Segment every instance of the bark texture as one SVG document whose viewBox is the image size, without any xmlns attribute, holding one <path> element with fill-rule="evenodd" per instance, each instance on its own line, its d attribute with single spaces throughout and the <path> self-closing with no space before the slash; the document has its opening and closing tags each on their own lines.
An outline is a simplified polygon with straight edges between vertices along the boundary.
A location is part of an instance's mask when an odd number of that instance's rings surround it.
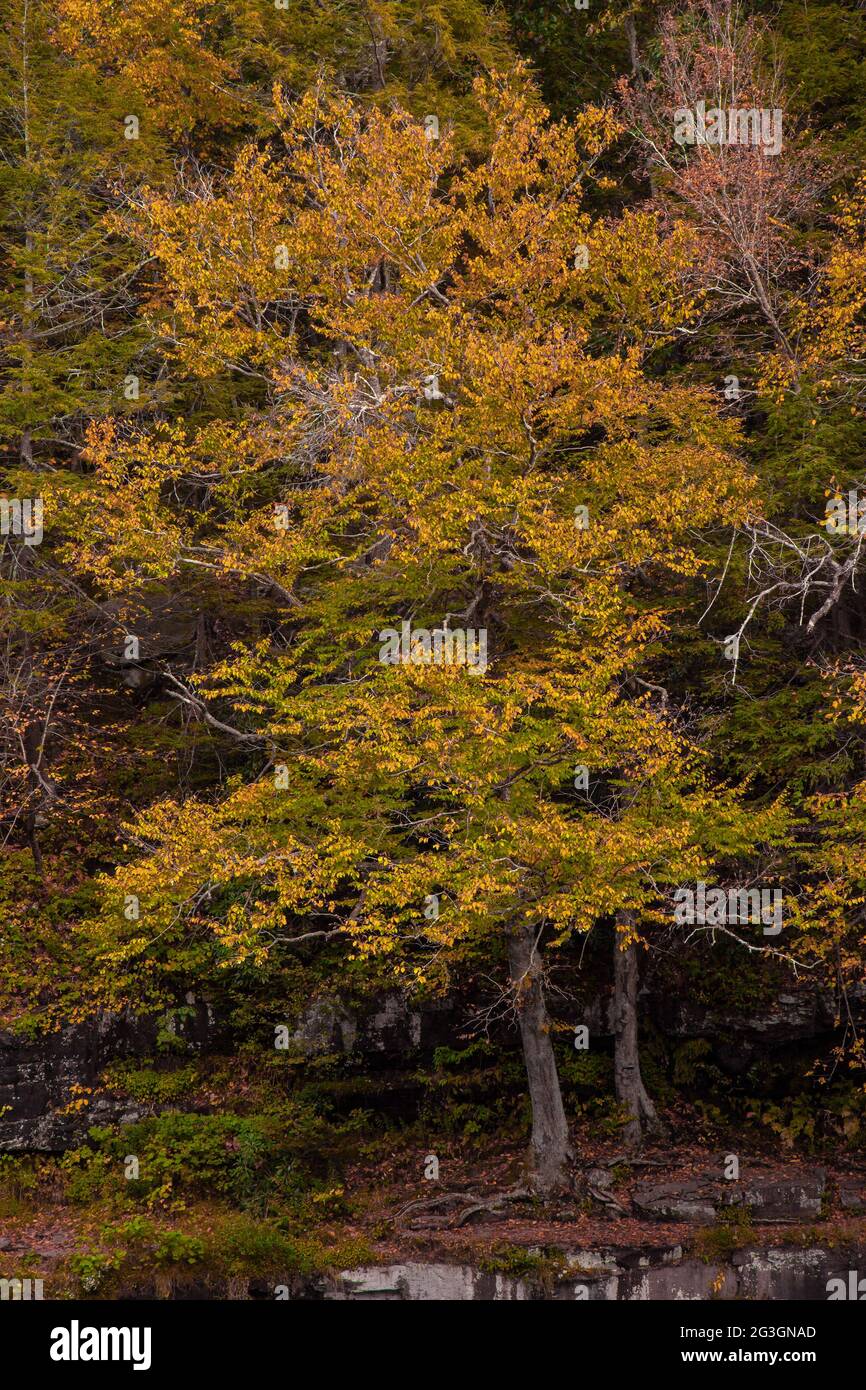
<svg viewBox="0 0 866 1390">
<path fill-rule="evenodd" d="M 569 1140 L 568 1126 L 562 1100 L 543 988 L 542 959 L 533 929 L 520 927 L 509 937 L 509 956 L 510 976 L 515 997 L 532 1109 L 532 1134 L 530 1148 L 530 1182 L 535 1190 L 544 1194 L 569 1190 L 571 1183 L 569 1168 L 573 1155 Z"/>
<path fill-rule="evenodd" d="M 615 1091 L 618 1102 L 626 1107 L 630 1118 L 622 1134 L 628 1148 L 636 1148 L 647 1134 L 663 1132 L 663 1126 L 642 1081 L 639 1052 L 637 999 L 638 995 L 638 947 L 633 941 L 625 949 L 621 948 L 622 932 L 617 929 L 614 941 L 614 1021 L 615 1053 L 614 1057 Z M 630 919 L 623 913 L 616 919 L 623 928 L 630 926 Z"/>
</svg>

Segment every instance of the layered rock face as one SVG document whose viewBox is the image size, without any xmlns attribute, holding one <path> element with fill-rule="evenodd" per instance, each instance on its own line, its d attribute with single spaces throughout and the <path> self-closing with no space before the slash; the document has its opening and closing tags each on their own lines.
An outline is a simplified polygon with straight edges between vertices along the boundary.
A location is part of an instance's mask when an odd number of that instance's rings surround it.
<svg viewBox="0 0 866 1390">
<path fill-rule="evenodd" d="M 127 1016 L 105 1016 L 30 1041 L 0 1030 L 0 1151 L 60 1151 L 77 1143 L 89 1125 L 137 1119 L 127 1104 L 99 1090 L 99 1072 L 113 1060 L 154 1054 L 157 1024 Z M 448 1000 L 420 1006 L 398 992 L 386 992 L 361 1008 L 327 996 L 313 1000 L 299 1017 L 287 1020 L 291 1048 L 304 1055 L 351 1055 L 380 1069 L 405 1067 L 408 1056 L 431 1053 L 436 1046 L 459 1045 L 466 1004 Z M 782 993 L 763 1010 L 740 1014 L 719 1011 L 648 991 L 641 999 L 642 1015 L 672 1043 L 706 1038 L 718 1067 L 734 1076 L 744 1071 L 758 1058 L 783 1056 L 790 1046 L 816 1044 L 834 1034 L 833 1002 L 819 991 L 806 989 L 794 994 Z M 232 1042 L 206 1003 L 189 995 L 176 1027 L 180 1038 L 194 1051 L 207 1051 Z M 601 996 L 588 1006 L 575 1009 L 575 1023 L 586 1023 L 593 1038 L 607 1042 L 613 1033 L 607 997 Z M 66 1111 L 76 1094 L 89 1097 L 86 1110 Z"/>
<path fill-rule="evenodd" d="M 73 1025 L 30 1042 L 7 1031 L 0 1031 L 0 1152 L 60 1152 L 79 1143 L 88 1126 L 136 1120 L 139 1116 L 128 1103 L 99 1089 L 99 1074 L 113 1060 L 151 1055 L 155 1048 L 158 1024 L 154 1021 L 137 1020 L 130 1016 L 103 1015 L 91 1022 Z M 204 1050 L 216 1041 L 217 1030 L 207 1004 L 190 999 L 175 1028 L 187 1047 Z M 69 1109 L 76 1097 L 85 1097 L 89 1103 L 81 1109 Z"/>
</svg>

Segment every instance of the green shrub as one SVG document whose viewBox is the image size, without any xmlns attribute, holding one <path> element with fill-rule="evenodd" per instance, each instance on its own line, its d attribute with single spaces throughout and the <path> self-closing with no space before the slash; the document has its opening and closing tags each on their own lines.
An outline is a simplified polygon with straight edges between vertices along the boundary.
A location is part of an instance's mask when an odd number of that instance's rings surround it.
<svg viewBox="0 0 866 1390">
<path fill-rule="evenodd" d="M 549 1290 L 567 1271 L 567 1263 L 562 1252 L 554 1249 L 531 1250 L 521 1246 L 498 1243 L 492 1247 L 479 1258 L 478 1266 L 483 1272 L 504 1275 L 511 1278 L 535 1281 Z"/>
<path fill-rule="evenodd" d="M 128 1062 L 113 1063 L 102 1074 L 103 1084 L 109 1089 L 141 1103 L 157 1106 L 174 1104 L 190 1096 L 199 1082 L 199 1068 L 192 1064 L 168 1070 L 147 1065 L 138 1065 Z"/>
<path fill-rule="evenodd" d="M 356 1238 L 330 1246 L 313 1237 L 300 1237 L 285 1230 L 285 1222 L 274 1224 L 239 1216 L 225 1223 L 215 1234 L 208 1248 L 208 1262 L 230 1274 L 238 1274 L 255 1272 L 273 1274 L 312 1274 L 343 1269 L 374 1262 L 374 1255 L 366 1243 Z"/>
<path fill-rule="evenodd" d="M 756 1236 L 752 1223 L 752 1208 L 746 1204 L 723 1208 L 717 1215 L 717 1225 L 697 1231 L 692 1246 L 695 1254 L 707 1264 L 730 1259 L 735 1251 L 754 1243 Z"/>
<path fill-rule="evenodd" d="M 126 1183 L 130 1193 L 155 1202 L 185 1196 L 221 1196 L 241 1202 L 250 1199 L 269 1182 L 269 1168 L 279 1149 L 277 1137 L 269 1133 L 268 1121 L 258 1118 L 248 1119 L 236 1116 L 170 1113 L 140 1121 L 114 1134 L 92 1130 L 89 1136 L 108 1157 L 113 1158 L 120 1174 L 125 1155 L 135 1155 L 139 1164 L 139 1177 Z"/>
<path fill-rule="evenodd" d="M 146 1201 L 148 1205 L 169 1204 L 176 1210 L 189 1199 L 216 1197 L 243 1208 L 263 1212 L 272 1202 L 292 1202 L 301 1194 L 322 1192 L 320 1214 L 336 1215 L 342 1208 L 338 1199 L 335 1159 L 360 1127 L 354 1114 L 343 1126 L 332 1126 L 310 1106 L 296 1101 L 285 1101 L 272 1113 L 252 1116 L 167 1112 L 115 1130 L 95 1127 L 89 1131 L 90 1144 L 64 1157 L 69 1194 L 72 1201 L 87 1202 L 109 1192 Z M 125 1158 L 131 1154 L 138 1160 L 138 1178 L 126 1180 L 124 1172 Z"/>
<path fill-rule="evenodd" d="M 204 1241 L 196 1237 L 187 1235 L 181 1232 L 169 1230 L 158 1233 L 154 1251 L 154 1257 L 158 1265 L 186 1264 L 191 1265 L 198 1263 L 204 1259 L 206 1247 Z"/>
<path fill-rule="evenodd" d="M 76 1277 L 83 1293 L 94 1293 L 102 1289 L 112 1274 L 119 1268 L 122 1261 L 122 1255 L 118 1253 L 106 1254 L 99 1252 L 83 1251 L 74 1253 L 70 1258 L 69 1265 L 71 1270 Z"/>
</svg>

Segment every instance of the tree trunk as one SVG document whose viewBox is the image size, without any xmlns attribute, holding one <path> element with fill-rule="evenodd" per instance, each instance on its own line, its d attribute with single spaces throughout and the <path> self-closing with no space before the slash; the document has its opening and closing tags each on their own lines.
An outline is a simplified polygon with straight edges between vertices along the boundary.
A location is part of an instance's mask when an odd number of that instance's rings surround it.
<svg viewBox="0 0 866 1390">
<path fill-rule="evenodd" d="M 514 929 L 509 938 L 509 959 L 511 983 L 514 990 L 532 1110 L 532 1134 L 530 1148 L 530 1183 L 540 1193 L 564 1192 L 570 1189 L 569 1163 L 573 1156 L 559 1082 L 543 991 L 541 955 L 531 926 Z"/>
<path fill-rule="evenodd" d="M 633 16 L 629 16 L 623 21 L 628 44 L 630 59 L 633 75 L 641 91 L 645 91 L 645 85 L 639 48 L 636 25 Z"/>
<path fill-rule="evenodd" d="M 44 822 L 40 814 L 41 807 L 55 799 L 57 795 L 56 787 L 51 778 L 46 776 L 42 768 L 44 745 L 47 728 L 39 721 L 30 720 L 25 727 L 22 736 L 22 746 L 28 769 L 29 807 L 24 817 L 24 830 L 32 854 L 37 875 L 44 878 L 43 859 L 37 833 L 38 826 Z"/>
<path fill-rule="evenodd" d="M 24 275 L 24 298 L 22 318 L 22 337 L 26 345 L 22 360 L 21 391 L 24 396 L 32 395 L 31 381 L 34 322 L 35 287 L 32 266 L 30 260 L 34 247 L 34 222 L 31 206 L 28 202 L 24 218 L 24 236 L 26 256 Z M 25 165 L 29 173 L 31 160 L 30 129 L 29 67 L 29 2 L 25 0 L 22 16 L 21 35 L 23 109 L 22 116 L 25 158 Z M 20 445 L 20 459 L 23 468 L 33 468 L 32 429 L 27 423 L 22 430 Z"/>
<path fill-rule="evenodd" d="M 615 1051 L 614 1058 L 616 1100 L 626 1107 L 630 1118 L 622 1134 L 628 1148 L 637 1147 L 646 1133 L 663 1133 L 663 1128 L 654 1106 L 645 1089 L 641 1075 L 639 1054 L 637 1000 L 638 988 L 638 946 L 632 941 L 622 950 L 619 924 L 630 925 L 630 914 L 618 914 L 614 940 L 614 1021 Z"/>
</svg>

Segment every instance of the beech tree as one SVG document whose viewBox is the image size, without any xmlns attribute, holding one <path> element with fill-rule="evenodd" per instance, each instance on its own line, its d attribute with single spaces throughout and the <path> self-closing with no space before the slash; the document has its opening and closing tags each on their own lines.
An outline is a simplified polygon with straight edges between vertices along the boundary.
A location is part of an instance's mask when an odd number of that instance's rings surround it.
<svg viewBox="0 0 866 1390">
<path fill-rule="evenodd" d="M 4 847 L 2 898 L 8 929 L 0 941 L 9 992 L 41 1001 L 60 995 L 60 972 L 45 980 L 25 945 L 41 931 L 57 955 L 67 951 L 68 892 L 87 894 L 89 873 L 112 861 L 118 805 L 184 783 L 206 781 L 212 758 L 218 776 L 227 755 L 204 726 L 169 717 L 175 709 L 151 671 L 128 661 L 129 637 L 139 642 L 145 661 L 170 653 L 184 671 L 211 659 L 223 631 L 244 632 L 251 601 L 242 591 L 227 600 L 207 568 L 188 566 L 182 582 L 149 588 L 115 581 L 100 592 L 65 562 L 64 539 L 79 532 L 79 501 L 88 493 L 90 464 L 81 451 L 87 429 L 107 418 L 122 436 L 132 421 L 208 418 L 216 452 L 233 416 L 257 389 L 255 381 L 169 378 L 165 356 L 150 351 L 156 334 L 141 312 L 152 277 L 141 242 L 127 236 L 117 210 L 135 205 L 141 185 L 166 188 L 179 168 L 195 179 L 231 161 L 240 143 L 273 133 L 271 89 L 277 76 L 301 91 L 324 61 L 337 81 L 385 103 L 397 92 L 426 110 L 453 111 L 470 146 L 479 120 L 467 82 L 480 61 L 510 58 L 502 25 L 475 3 L 380 6 L 353 4 L 339 7 L 220 4 L 203 8 L 183 0 L 128 6 L 109 0 L 21 0 L 9 7 L 0 26 L 0 129 L 3 135 L 0 313 L 0 414 L 3 526 L 0 542 L 0 815 Z M 6 501 L 41 517 L 39 538 L 7 534 Z M 137 531 L 144 511 L 119 505 L 94 516 L 96 536 L 113 523 Z M 384 26 L 385 44 L 378 46 L 369 19 Z M 189 481 L 200 498 L 207 474 Z"/>
<path fill-rule="evenodd" d="M 766 26 L 730 0 L 691 0 L 664 9 L 658 23 L 657 58 L 652 69 L 620 83 L 623 113 L 637 140 L 644 168 L 652 182 L 652 204 L 693 226 L 702 250 L 693 263 L 695 278 L 707 294 L 708 316 L 733 321 L 740 336 L 751 324 L 752 335 L 746 346 L 752 357 L 766 350 L 781 361 L 786 381 L 796 390 L 799 369 L 794 315 L 812 266 L 811 249 L 802 235 L 833 175 L 821 158 L 819 141 L 804 144 L 801 118 L 785 86 L 783 71 Z M 724 340 L 731 355 L 731 334 Z"/>
<path fill-rule="evenodd" d="M 598 158 L 617 131 L 608 113 L 588 109 L 572 127 L 551 123 L 519 75 L 475 86 L 489 122 L 490 154 L 480 163 L 461 160 L 447 131 L 437 140 L 404 113 L 369 112 L 321 88 L 296 103 L 278 95 L 283 151 L 245 149 L 225 183 L 143 199 L 137 232 L 164 272 L 156 308 L 175 371 L 249 373 L 264 384 L 264 405 L 230 427 L 166 430 L 127 441 L 108 428 L 90 436 L 91 487 L 77 505 L 86 522 L 67 553 L 87 582 L 130 589 L 200 566 L 270 596 L 269 628 L 193 681 L 162 672 L 180 706 L 259 758 L 250 778 L 229 784 L 220 800 L 165 800 L 140 814 L 128 832 L 138 855 L 105 885 L 106 911 L 91 929 L 101 997 L 147 998 L 173 950 L 204 929 L 227 966 L 264 961 L 272 949 L 335 940 L 409 989 L 442 987 L 468 958 L 507 962 L 501 1002 L 520 1028 L 532 1111 L 531 1185 L 546 1193 L 568 1185 L 571 1142 L 557 1075 L 545 982 L 547 956 L 575 934 L 618 912 L 627 971 L 621 992 L 634 1016 L 634 917 L 658 910 L 660 891 L 711 862 L 714 844 L 746 843 L 755 832 L 731 796 L 714 790 L 639 671 L 665 638 L 665 614 L 654 588 L 661 575 L 697 575 L 705 563 L 694 542 L 703 526 L 731 524 L 748 512 L 754 488 L 736 456 L 737 432 L 705 392 L 663 385 L 644 371 L 641 322 L 671 335 L 685 311 L 681 283 L 688 245 L 649 220 L 594 223 L 582 199 Z M 206 453 L 216 473 L 205 508 L 178 509 L 185 481 Z M 631 1031 L 623 1087 L 637 1106 L 642 1090 Z M 628 335 L 617 324 L 624 297 L 635 311 Z"/>
<path fill-rule="evenodd" d="M 509 1024 L 522 1047 L 531 1125 L 527 1186 L 543 1194 L 567 1190 L 578 1152 L 559 1078 L 577 1019 L 569 992 L 590 931 L 611 942 L 613 1084 L 626 1146 L 662 1128 L 639 1053 L 641 976 L 651 952 L 724 937 L 794 964 L 835 992 L 840 1039 L 827 1068 L 864 1059 L 857 1009 L 863 942 L 863 365 L 866 298 L 866 188 L 852 166 L 828 163 L 821 144 L 841 138 L 834 86 L 784 79 L 769 27 L 728 2 L 507 5 L 521 39 L 556 71 L 513 70 L 506 16 L 478 0 L 346 0 L 338 6 L 266 0 L 14 1 L 1 25 L 0 408 L 3 507 L 39 498 L 42 538 L 0 534 L 0 988 L 4 1020 L 65 1024 L 101 1008 L 170 1009 L 193 988 L 249 1010 L 283 989 L 281 1022 L 295 1015 L 295 993 L 396 987 L 416 997 L 472 992 L 479 1027 Z M 672 927 L 671 890 L 698 879 L 752 884 L 770 873 L 786 884 L 786 938 L 771 945 L 700 922 L 685 935 Z M 816 3 L 802 21 L 788 5 L 775 35 L 792 58 L 791 24 L 814 24 L 802 63 L 813 76 L 856 30 L 857 8 Z M 697 109 L 717 109 L 745 141 L 698 138 Z M 750 372 L 744 397 L 722 395 L 718 362 Z M 626 69 L 609 109 L 573 107 Z M 534 83 L 572 115 L 553 123 Z M 827 216 L 819 205 L 831 176 L 841 189 Z M 864 141 L 851 100 L 849 155 Z M 727 632 L 743 656 L 724 661 Z"/>
</svg>

